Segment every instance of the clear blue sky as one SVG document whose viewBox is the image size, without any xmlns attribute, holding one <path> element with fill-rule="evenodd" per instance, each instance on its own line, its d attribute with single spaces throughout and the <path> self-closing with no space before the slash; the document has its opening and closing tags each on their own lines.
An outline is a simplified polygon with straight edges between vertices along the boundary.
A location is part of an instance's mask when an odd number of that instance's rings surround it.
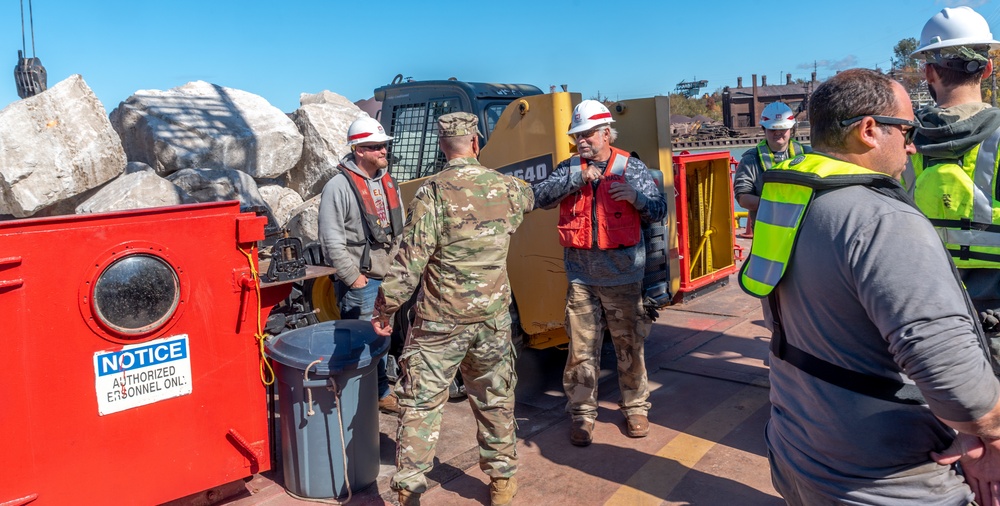
<svg viewBox="0 0 1000 506">
<path fill-rule="evenodd" d="M 783 82 L 785 73 L 808 80 L 815 61 L 820 79 L 849 67 L 889 68 L 893 45 L 905 37 L 918 37 L 925 20 L 945 6 L 971 5 L 987 18 L 996 37 L 1000 37 L 1000 0 L 869 0 L 673 1 L 509 0 L 500 2 L 334 1 L 306 0 L 259 1 L 255 0 L 99 0 L 93 1 L 33 0 L 36 54 L 47 68 L 49 87 L 73 74 L 81 74 L 109 112 L 138 89 L 169 89 L 197 79 L 258 94 L 286 113 L 298 108 L 299 94 L 331 90 L 353 101 L 372 97 L 372 90 L 400 74 L 417 79 L 447 79 L 534 84 L 547 92 L 549 85 L 565 84 L 586 98 L 598 95 L 624 99 L 670 93 L 682 80 L 708 79 L 708 91 L 735 84 L 739 75 L 748 86 L 752 74 L 767 75 L 770 84 Z M 0 50 L 8 69 L 6 78 L 0 77 L 0 107 L 18 99 L 12 73 L 22 41 L 19 1 L 7 0 L 0 8 Z M 26 28 L 28 0 L 24 0 Z"/>
</svg>

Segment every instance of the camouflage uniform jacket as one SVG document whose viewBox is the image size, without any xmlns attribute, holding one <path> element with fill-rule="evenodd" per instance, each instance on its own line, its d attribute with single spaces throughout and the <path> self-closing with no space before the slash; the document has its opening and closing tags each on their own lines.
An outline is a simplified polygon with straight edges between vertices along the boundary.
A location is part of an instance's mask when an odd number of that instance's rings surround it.
<svg viewBox="0 0 1000 506">
<path fill-rule="evenodd" d="M 394 262 L 381 287 L 386 302 L 381 311 L 384 317 L 395 313 L 417 288 L 422 288 L 416 304 L 416 315 L 424 320 L 464 324 L 485 321 L 508 309 L 511 297 L 506 262 L 511 235 L 522 222 L 525 214 L 533 208 L 534 196 L 530 186 L 522 181 L 484 167 L 474 158 L 458 158 L 449 161 L 440 172 L 426 181 L 418 190 L 409 205 L 402 241 Z"/>
<path fill-rule="evenodd" d="M 645 265 L 645 243 L 641 241 L 637 245 L 625 248 L 602 250 L 595 245 L 590 249 L 564 248 L 564 260 L 567 277 L 570 282 L 594 286 L 615 286 L 637 282 L 643 280 Z M 637 192 L 634 207 L 638 210 L 643 223 L 660 222 L 666 215 L 666 201 L 649 172 L 647 166 L 636 157 L 630 157 L 625 170 L 625 179 Z M 570 158 L 560 163 L 548 178 L 533 186 L 536 208 L 553 208 L 565 197 L 576 193 L 584 185 L 582 172 L 570 173 Z M 608 162 L 588 162 L 603 173 Z M 596 230 L 593 236 L 597 237 Z"/>
</svg>

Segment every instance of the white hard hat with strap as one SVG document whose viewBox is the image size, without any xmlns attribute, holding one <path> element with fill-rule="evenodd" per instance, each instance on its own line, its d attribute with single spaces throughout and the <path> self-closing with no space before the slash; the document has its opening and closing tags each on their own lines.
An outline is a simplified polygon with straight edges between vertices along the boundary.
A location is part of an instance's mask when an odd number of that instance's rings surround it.
<svg viewBox="0 0 1000 506">
<path fill-rule="evenodd" d="M 910 55 L 942 66 L 970 73 L 981 71 L 986 65 L 989 50 L 1000 48 L 1000 42 L 995 40 L 986 19 L 968 6 L 944 8 L 926 23 L 921 33 L 920 46 Z"/>
</svg>

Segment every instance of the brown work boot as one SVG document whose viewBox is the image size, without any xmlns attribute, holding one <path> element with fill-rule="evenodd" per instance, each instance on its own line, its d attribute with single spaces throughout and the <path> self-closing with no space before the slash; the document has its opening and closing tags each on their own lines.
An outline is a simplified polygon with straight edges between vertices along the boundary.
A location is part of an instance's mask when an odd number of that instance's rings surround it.
<svg viewBox="0 0 1000 506">
<path fill-rule="evenodd" d="M 399 414 L 401 411 L 398 399 L 395 393 L 390 392 L 388 395 L 378 401 L 378 407 L 381 412 L 388 414 Z"/>
<path fill-rule="evenodd" d="M 572 423 L 570 433 L 570 439 L 572 444 L 578 446 L 587 446 L 591 444 L 592 440 L 592 434 L 594 426 L 594 421 L 588 420 L 574 420 Z"/>
<path fill-rule="evenodd" d="M 637 438 L 647 437 L 649 430 L 649 423 L 646 415 L 636 414 L 627 414 L 626 417 L 627 428 L 626 433 L 628 437 Z"/>
<path fill-rule="evenodd" d="M 491 478 L 490 490 L 491 506 L 509 506 L 512 502 L 515 495 L 518 489 L 516 477 L 508 478 Z"/>
<path fill-rule="evenodd" d="M 410 491 L 405 489 L 398 491 L 398 501 L 401 506 L 420 506 L 420 493 Z"/>
</svg>

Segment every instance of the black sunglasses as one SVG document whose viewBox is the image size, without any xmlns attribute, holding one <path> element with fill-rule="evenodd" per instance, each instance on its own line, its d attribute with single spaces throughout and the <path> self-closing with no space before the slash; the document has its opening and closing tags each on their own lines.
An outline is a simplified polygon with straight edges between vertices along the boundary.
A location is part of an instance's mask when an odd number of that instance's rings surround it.
<svg viewBox="0 0 1000 506">
<path fill-rule="evenodd" d="M 387 149 L 387 144 L 385 143 L 380 143 L 382 144 L 368 145 L 360 145 L 357 147 L 370 151 L 377 151 L 385 149 Z"/>
<path fill-rule="evenodd" d="M 921 122 L 914 120 L 909 120 L 893 117 L 874 115 L 863 115 L 840 121 L 840 124 L 846 127 L 858 122 L 867 117 L 871 117 L 877 124 L 899 126 L 904 138 L 906 145 L 911 144 L 918 128 L 922 127 Z M 908 129 L 901 128 L 907 126 L 912 127 Z"/>
</svg>

